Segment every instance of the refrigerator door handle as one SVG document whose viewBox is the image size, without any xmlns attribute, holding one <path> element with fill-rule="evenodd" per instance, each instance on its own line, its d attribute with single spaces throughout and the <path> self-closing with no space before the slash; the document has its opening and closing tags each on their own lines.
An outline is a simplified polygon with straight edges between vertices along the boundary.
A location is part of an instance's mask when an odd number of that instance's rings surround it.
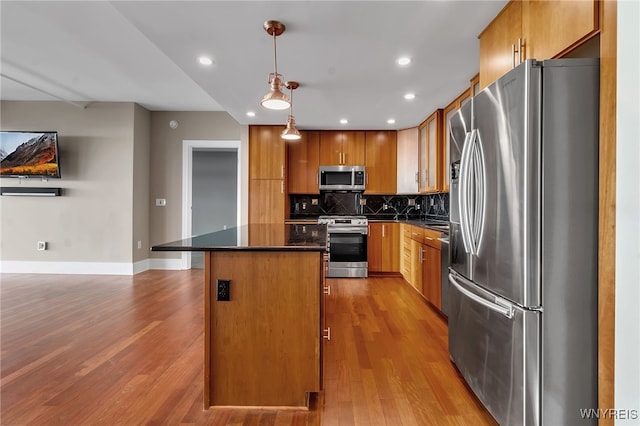
<svg viewBox="0 0 640 426">
<path fill-rule="evenodd" d="M 458 283 L 457 278 L 464 282 L 464 280 L 453 275 L 450 273 L 448 277 L 451 284 L 459 290 L 462 294 L 476 302 L 492 310 L 501 314 L 510 319 L 513 318 L 514 310 L 513 306 L 506 301 L 496 296 L 494 302 L 490 301 L 479 296 L 466 289 L 460 284 Z"/>
<path fill-rule="evenodd" d="M 471 234 L 467 220 L 469 215 L 468 210 L 468 184 L 469 164 L 470 158 L 469 154 L 471 150 L 471 146 L 470 141 L 472 133 L 468 131 L 465 135 L 461 157 L 460 166 L 460 173 L 459 177 L 460 185 L 458 193 L 458 203 L 460 210 L 460 225 L 464 248 L 466 253 L 472 253 L 471 240 Z"/>
<path fill-rule="evenodd" d="M 473 223 L 473 254 L 479 255 L 480 245 L 482 241 L 485 222 L 486 200 L 486 166 L 482 144 L 478 130 L 473 130 L 472 140 L 473 142 L 473 160 L 475 176 L 475 201 Z"/>
</svg>

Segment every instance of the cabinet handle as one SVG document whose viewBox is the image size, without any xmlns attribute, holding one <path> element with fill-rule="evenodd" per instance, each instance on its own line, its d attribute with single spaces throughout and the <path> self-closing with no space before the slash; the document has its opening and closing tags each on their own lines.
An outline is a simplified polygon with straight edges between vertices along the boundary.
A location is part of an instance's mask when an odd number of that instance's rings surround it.
<svg viewBox="0 0 640 426">
<path fill-rule="evenodd" d="M 433 238 L 429 237 L 425 237 L 427 238 L 427 240 L 433 241 Z"/>
<path fill-rule="evenodd" d="M 515 44 L 513 44 L 511 45 L 512 53 L 511 51 L 512 57 L 512 68 L 515 68 L 516 64 L 516 49 Z"/>
<path fill-rule="evenodd" d="M 417 172 L 419 171 L 415 172 L 415 182 L 418 183 L 419 183 L 419 172 Z"/>
<path fill-rule="evenodd" d="M 382 228 L 382 236 L 384 239 L 385 235 L 385 226 L 383 223 Z"/>
<path fill-rule="evenodd" d="M 284 178 L 284 176 L 285 168 L 283 164 L 281 167 L 281 177 Z"/>
<path fill-rule="evenodd" d="M 419 247 L 419 259 L 421 265 L 423 262 L 423 251 L 422 247 Z"/>
<path fill-rule="evenodd" d="M 284 194 L 284 181 L 281 181 L 281 194 Z"/>
<path fill-rule="evenodd" d="M 331 328 L 329 327 L 325 329 L 324 328 L 324 332 L 323 339 L 325 339 L 329 341 L 331 340 Z"/>
<path fill-rule="evenodd" d="M 522 50 L 523 46 L 521 39 L 522 38 L 518 38 L 518 57 L 519 61 L 518 62 L 519 64 L 523 62 L 523 54 Z"/>
<path fill-rule="evenodd" d="M 322 292 L 326 295 L 330 296 L 331 294 L 331 287 L 329 286 L 324 286 L 324 291 Z"/>
</svg>

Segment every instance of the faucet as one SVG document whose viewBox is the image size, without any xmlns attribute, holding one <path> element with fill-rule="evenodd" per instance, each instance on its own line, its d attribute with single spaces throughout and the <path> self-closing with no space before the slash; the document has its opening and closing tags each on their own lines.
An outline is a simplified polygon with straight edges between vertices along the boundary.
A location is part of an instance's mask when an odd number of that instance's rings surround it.
<svg viewBox="0 0 640 426">
<path fill-rule="evenodd" d="M 414 205 L 410 206 L 409 207 L 405 212 L 405 220 L 408 220 L 409 216 L 409 214 L 411 211 L 416 209 L 416 206 Z"/>
</svg>

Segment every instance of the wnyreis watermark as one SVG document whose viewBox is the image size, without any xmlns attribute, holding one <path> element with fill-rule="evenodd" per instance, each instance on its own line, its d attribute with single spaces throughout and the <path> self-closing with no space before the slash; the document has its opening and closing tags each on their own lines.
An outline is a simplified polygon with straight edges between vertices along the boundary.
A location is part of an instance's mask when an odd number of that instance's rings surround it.
<svg viewBox="0 0 640 426">
<path fill-rule="evenodd" d="M 579 411 L 582 419 L 604 419 L 627 420 L 635 420 L 640 418 L 640 410 L 636 409 L 614 409 L 610 408 L 606 409 L 596 409 L 593 408 L 589 409 L 580 409 Z"/>
</svg>

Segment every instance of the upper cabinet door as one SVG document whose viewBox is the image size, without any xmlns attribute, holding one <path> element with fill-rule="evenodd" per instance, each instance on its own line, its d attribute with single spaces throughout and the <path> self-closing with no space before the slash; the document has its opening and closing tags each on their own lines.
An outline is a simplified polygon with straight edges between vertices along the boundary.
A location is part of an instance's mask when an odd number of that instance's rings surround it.
<svg viewBox="0 0 640 426">
<path fill-rule="evenodd" d="M 365 159 L 366 175 L 367 179 L 365 192 L 368 194 L 396 194 L 396 183 L 397 151 L 397 137 L 395 131 L 367 131 L 365 134 Z"/>
<path fill-rule="evenodd" d="M 420 192 L 425 193 L 438 192 L 442 190 L 441 175 L 441 170 L 442 164 L 441 155 L 444 145 L 442 135 L 443 109 L 438 109 L 421 124 L 420 129 L 420 151 L 419 155 L 420 169 Z"/>
<path fill-rule="evenodd" d="M 521 54 L 522 34 L 522 2 L 511 0 L 479 36 L 480 42 L 480 89 L 484 88 L 503 75 L 518 64 L 525 57 Z"/>
<path fill-rule="evenodd" d="M 360 166 L 365 165 L 365 132 L 361 131 L 347 131 L 343 132 L 343 146 L 342 150 L 343 154 L 341 164 L 345 165 Z"/>
<path fill-rule="evenodd" d="M 418 155 L 419 131 L 418 127 L 406 129 L 400 130 L 397 133 L 397 194 L 414 194 L 418 193 L 419 189 Z"/>
<path fill-rule="evenodd" d="M 319 158 L 320 153 L 319 144 L 319 131 L 301 131 L 302 138 L 298 141 L 286 143 L 287 151 L 287 165 L 288 169 L 287 174 L 288 192 L 292 194 L 319 194 L 318 178 Z"/>
<path fill-rule="evenodd" d="M 320 131 L 320 165 L 342 165 L 343 147 L 343 132 L 339 131 Z"/>
<path fill-rule="evenodd" d="M 285 169 L 285 156 L 286 156 L 284 139 L 280 137 L 283 127 L 281 126 L 250 126 L 249 131 L 249 179 L 284 179 Z"/>
<path fill-rule="evenodd" d="M 354 165 L 361 166 L 365 164 L 365 133 L 362 131 L 320 131 L 320 165 Z"/>
<path fill-rule="evenodd" d="M 523 5 L 523 31 L 527 40 L 526 49 L 527 57 L 539 60 L 554 58 L 560 56 L 575 47 L 587 38 L 596 33 L 599 27 L 599 1 L 594 0 L 551 1 L 530 0 Z"/>
</svg>

